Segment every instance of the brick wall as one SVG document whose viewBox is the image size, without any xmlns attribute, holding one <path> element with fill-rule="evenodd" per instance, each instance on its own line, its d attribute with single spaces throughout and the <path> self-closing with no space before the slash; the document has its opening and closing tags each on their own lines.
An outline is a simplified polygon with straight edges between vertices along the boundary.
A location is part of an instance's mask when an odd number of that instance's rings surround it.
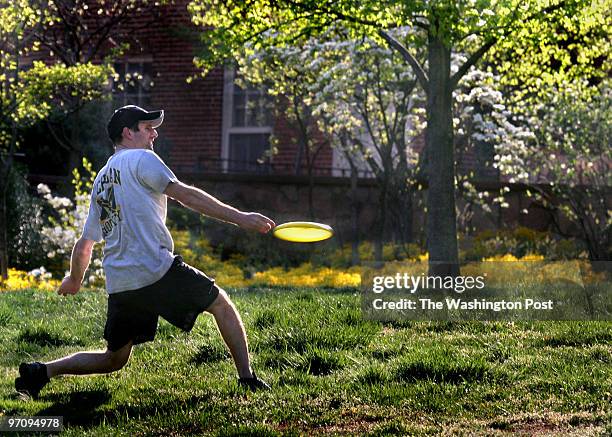
<svg viewBox="0 0 612 437">
<path fill-rule="evenodd" d="M 186 9 L 187 0 L 177 0 L 174 5 L 165 6 L 160 23 L 140 32 L 137 36 L 139 43 L 127 56 L 151 56 L 155 85 L 152 90 L 152 106 L 165 109 L 166 113 L 163 127 L 159 130 L 160 136 L 159 141 L 171 166 L 176 170 L 178 175 L 191 172 L 201 167 L 203 161 L 221 159 L 223 100 L 224 73 L 222 68 L 215 69 L 204 78 L 199 77 L 188 85 L 186 78 L 199 73 L 192 63 L 196 46 L 193 42 L 197 36 L 197 28 L 191 24 L 189 15 Z M 279 153 L 272 161 L 281 168 L 291 168 L 295 162 L 297 146 L 293 140 L 295 133 L 284 119 L 280 119 L 275 121 L 274 130 L 280 138 Z M 325 146 L 316 160 L 316 166 L 330 167 L 332 162 L 332 152 L 330 146 Z"/>
<path fill-rule="evenodd" d="M 127 57 L 150 56 L 152 61 L 154 85 L 152 89 L 151 101 L 154 108 L 162 108 L 166 111 L 164 123 L 159 132 L 160 136 L 159 141 L 167 153 L 169 164 L 176 168 L 193 167 L 202 158 L 219 158 L 221 154 L 221 140 L 223 89 L 223 70 L 219 68 L 215 69 L 204 78 L 197 78 L 190 85 L 186 80 L 189 76 L 197 75 L 198 71 L 193 64 L 194 48 L 192 42 L 196 28 L 191 24 L 189 15 L 186 9 L 187 1 L 177 0 L 175 4 L 165 6 L 160 22 L 139 32 L 138 39 L 141 45 L 130 52 Z"/>
</svg>

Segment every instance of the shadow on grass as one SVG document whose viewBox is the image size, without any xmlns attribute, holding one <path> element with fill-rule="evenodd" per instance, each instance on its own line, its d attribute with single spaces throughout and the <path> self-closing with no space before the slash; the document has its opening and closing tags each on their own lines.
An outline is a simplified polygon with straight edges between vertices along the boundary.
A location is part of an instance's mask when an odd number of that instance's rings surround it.
<svg viewBox="0 0 612 437">
<path fill-rule="evenodd" d="M 296 370 L 314 376 L 323 376 L 328 375 L 337 370 L 343 369 L 346 365 L 346 360 L 341 353 L 314 348 L 301 354 L 280 352 L 267 352 L 259 356 L 259 361 L 264 367 L 277 369 L 283 372 L 289 370 Z"/>
<path fill-rule="evenodd" d="M 61 346 L 84 346 L 84 342 L 76 338 L 66 338 L 57 333 L 52 332 L 40 327 L 36 328 L 27 328 L 18 335 L 17 342 L 23 342 L 43 347 L 50 346 L 56 347 Z"/>
<path fill-rule="evenodd" d="M 11 310 L 7 307 L 0 307 L 0 327 L 8 326 L 12 321 L 14 316 L 14 314 L 12 310 Z"/>
<path fill-rule="evenodd" d="M 339 354 L 323 350 L 315 349 L 307 352 L 303 357 L 303 361 L 298 369 L 314 376 L 322 376 L 331 374 L 333 371 L 341 369 L 345 366 L 345 361 Z"/>
<path fill-rule="evenodd" d="M 43 400 L 50 400 L 54 404 L 36 413 L 37 416 L 63 416 L 64 420 L 64 426 L 78 425 L 86 427 L 98 425 L 102 420 L 104 413 L 96 409 L 106 403 L 111 399 L 111 393 L 107 390 L 92 390 L 89 391 L 45 395 Z"/>
<path fill-rule="evenodd" d="M 550 336 L 546 336 L 543 340 L 534 341 L 535 346 L 564 347 L 588 347 L 600 344 L 609 344 L 612 340 L 612 331 L 595 331 L 593 332 L 576 330 L 572 332 L 565 332 Z"/>
<path fill-rule="evenodd" d="M 306 327 L 296 328 L 281 328 L 269 330 L 265 339 L 254 344 L 252 348 L 255 352 L 269 351 L 305 353 L 312 348 L 326 349 L 331 351 L 340 350 L 350 350 L 360 346 L 369 344 L 378 330 L 375 326 L 365 324 L 361 326 L 335 325 L 327 327 L 311 328 Z"/>
<path fill-rule="evenodd" d="M 107 389 L 68 393 L 52 394 L 44 397 L 43 400 L 52 401 L 53 405 L 39 411 L 34 415 L 41 416 L 63 416 L 64 428 L 78 426 L 87 429 L 96 427 L 104 423 L 112 426 L 127 418 L 131 419 L 144 417 L 163 416 L 175 414 L 177 410 L 177 400 L 171 400 L 161 403 L 156 402 L 139 404 L 130 403 L 118 405 L 108 409 L 100 408 L 109 402 L 113 396 Z M 207 409 L 208 399 L 200 396 L 193 396 L 180 402 L 180 408 L 194 408 L 198 406 L 202 412 Z M 203 431 L 198 424 L 191 424 L 191 431 Z M 216 407 L 208 405 L 209 413 Z"/>
<path fill-rule="evenodd" d="M 401 363 L 396 370 L 394 379 L 399 382 L 406 381 L 430 380 L 436 382 L 442 382 L 456 384 L 467 382 L 478 382 L 490 376 L 489 369 L 487 365 L 481 362 L 471 361 L 460 363 L 448 361 L 435 361 L 406 361 Z"/>
<path fill-rule="evenodd" d="M 228 352 L 222 345 L 210 344 L 204 344 L 198 348 L 198 351 L 190 358 L 189 362 L 196 365 L 200 365 L 208 363 L 213 363 L 225 360 L 231 358 Z"/>
</svg>

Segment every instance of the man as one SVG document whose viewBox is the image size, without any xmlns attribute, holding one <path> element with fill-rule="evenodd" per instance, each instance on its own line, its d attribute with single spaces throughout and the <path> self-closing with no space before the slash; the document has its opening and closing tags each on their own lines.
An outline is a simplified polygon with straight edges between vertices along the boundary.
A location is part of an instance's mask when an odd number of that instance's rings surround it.
<svg viewBox="0 0 612 437">
<path fill-rule="evenodd" d="M 107 126 L 109 136 L 115 146 L 115 152 L 97 175 L 92 189 L 89 213 L 80 239 L 76 242 L 72 252 L 70 274 L 63 279 L 58 291 L 60 295 L 77 294 L 89 264 L 94 244 L 104 240 L 104 266 L 108 295 L 107 319 L 104 334 L 107 344 L 107 351 L 80 352 L 48 363 L 21 363 L 15 385 L 17 390 L 35 397 L 51 378 L 60 375 L 106 373 L 117 371 L 128 362 L 133 345 L 154 340 L 159 315 L 186 332 L 191 330 L 198 315 L 205 310 L 212 314 L 235 362 L 240 384 L 251 390 L 269 389 L 269 385 L 257 377 L 251 368 L 246 336 L 240 316 L 225 292 L 203 273 L 183 262 L 181 257 L 173 255 L 173 241 L 165 224 L 167 196 L 200 213 L 254 231 L 266 233 L 276 225 L 272 220 L 258 213 L 243 212 L 225 204 L 200 189 L 181 183 L 153 151 L 153 143 L 158 135 L 156 130 L 163 122 L 164 110 L 150 112 L 130 104 L 115 111 Z"/>
</svg>

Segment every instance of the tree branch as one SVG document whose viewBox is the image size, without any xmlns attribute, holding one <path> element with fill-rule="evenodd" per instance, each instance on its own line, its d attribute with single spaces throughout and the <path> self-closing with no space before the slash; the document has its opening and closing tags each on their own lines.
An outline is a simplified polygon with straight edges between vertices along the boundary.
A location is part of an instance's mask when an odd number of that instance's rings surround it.
<svg viewBox="0 0 612 437">
<path fill-rule="evenodd" d="M 454 89 L 457 85 L 460 80 L 475 63 L 479 61 L 484 55 L 498 40 L 497 38 L 491 38 L 482 45 L 477 51 L 472 54 L 464 64 L 460 67 L 456 73 L 452 75 L 451 80 L 451 88 Z"/>
<path fill-rule="evenodd" d="M 379 35 L 388 42 L 390 46 L 396 49 L 409 64 L 412 68 L 420 84 L 428 95 L 429 89 L 429 80 L 425 71 L 422 66 L 416 58 L 396 39 L 383 30 L 379 30 Z"/>
</svg>

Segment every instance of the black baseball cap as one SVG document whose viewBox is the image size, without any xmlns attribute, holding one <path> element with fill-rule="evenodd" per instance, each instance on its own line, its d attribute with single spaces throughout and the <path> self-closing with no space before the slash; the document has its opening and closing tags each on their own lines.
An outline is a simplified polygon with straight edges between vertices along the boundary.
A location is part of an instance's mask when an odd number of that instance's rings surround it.
<svg viewBox="0 0 612 437">
<path fill-rule="evenodd" d="M 128 105 L 120 108 L 115 111 L 108 122 L 107 129 L 109 137 L 113 140 L 121 136 L 121 132 L 125 126 L 129 128 L 141 121 L 151 121 L 154 128 L 158 127 L 162 124 L 164 117 L 164 110 L 149 111 L 134 105 Z"/>
</svg>

